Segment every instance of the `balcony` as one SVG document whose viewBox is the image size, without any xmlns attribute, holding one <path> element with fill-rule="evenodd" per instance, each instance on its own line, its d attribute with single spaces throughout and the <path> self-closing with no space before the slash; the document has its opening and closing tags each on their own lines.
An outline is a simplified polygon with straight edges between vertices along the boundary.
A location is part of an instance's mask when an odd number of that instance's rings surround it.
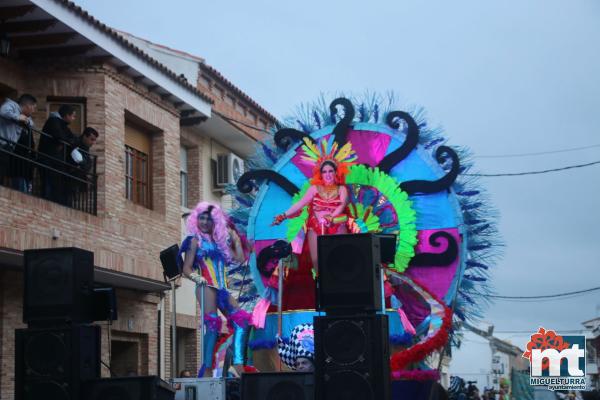
<svg viewBox="0 0 600 400">
<path fill-rule="evenodd" d="M 62 150 L 62 156 L 58 158 L 39 152 L 36 145 L 42 136 L 51 137 L 38 129 L 29 129 L 28 134 L 22 135 L 27 138 L 16 143 L 0 138 L 0 185 L 57 203 L 70 208 L 94 215 L 97 215 L 97 157 L 79 148 L 83 161 L 77 164 L 70 154 L 76 148 L 74 144 L 61 141 L 59 146 Z"/>
</svg>

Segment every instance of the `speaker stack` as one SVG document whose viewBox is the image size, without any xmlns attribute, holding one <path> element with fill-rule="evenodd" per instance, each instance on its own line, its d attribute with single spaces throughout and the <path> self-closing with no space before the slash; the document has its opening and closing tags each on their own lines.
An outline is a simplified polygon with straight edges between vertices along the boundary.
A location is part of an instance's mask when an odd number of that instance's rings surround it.
<svg viewBox="0 0 600 400">
<path fill-rule="evenodd" d="M 272 372 L 270 373 L 250 373 L 242 374 L 242 400 L 310 400 L 314 399 L 314 377 L 313 373 L 303 372 Z"/>
<path fill-rule="evenodd" d="M 54 400 L 105 399 L 139 400 L 144 399 L 174 399 L 174 391 L 156 377 L 145 377 L 100 379 L 101 349 L 100 326 L 91 325 L 92 321 L 117 320 L 116 296 L 112 287 L 94 287 L 94 253 L 77 248 L 51 248 L 25 251 L 23 319 L 29 328 L 15 330 L 15 400 L 50 399 Z"/>
<path fill-rule="evenodd" d="M 15 371 L 16 393 L 16 399 L 75 399 L 79 398 L 82 382 L 88 379 L 100 377 L 100 331 L 97 326 L 88 326 L 74 325 L 70 327 L 20 329 L 16 331 L 16 367 Z"/>
<path fill-rule="evenodd" d="M 318 311 L 324 311 L 327 315 L 314 318 L 315 350 L 315 399 L 382 400 L 390 400 L 389 332 L 387 315 L 376 313 L 382 309 L 382 269 L 381 265 L 382 249 L 381 243 L 384 239 L 387 248 L 390 241 L 389 237 L 383 238 L 370 234 L 349 234 L 347 235 L 324 235 L 318 237 L 318 273 L 316 293 Z"/>
<path fill-rule="evenodd" d="M 77 248 L 54 248 L 50 249 L 26 250 L 24 254 L 24 283 L 23 320 L 29 328 L 16 330 L 15 363 L 15 396 L 16 400 L 49 398 L 63 400 L 80 398 L 82 381 L 100 377 L 100 330 L 98 326 L 89 325 L 93 320 L 94 297 L 93 264 L 93 253 Z"/>
</svg>

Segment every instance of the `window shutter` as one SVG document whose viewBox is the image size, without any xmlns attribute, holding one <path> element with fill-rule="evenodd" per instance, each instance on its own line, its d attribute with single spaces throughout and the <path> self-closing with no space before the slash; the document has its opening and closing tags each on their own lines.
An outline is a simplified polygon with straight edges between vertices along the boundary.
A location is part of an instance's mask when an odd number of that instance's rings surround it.
<svg viewBox="0 0 600 400">
<path fill-rule="evenodd" d="M 126 145 L 148 155 L 151 153 L 151 140 L 150 135 L 145 132 L 136 126 L 128 123 L 125 123 L 125 145 Z"/>
</svg>

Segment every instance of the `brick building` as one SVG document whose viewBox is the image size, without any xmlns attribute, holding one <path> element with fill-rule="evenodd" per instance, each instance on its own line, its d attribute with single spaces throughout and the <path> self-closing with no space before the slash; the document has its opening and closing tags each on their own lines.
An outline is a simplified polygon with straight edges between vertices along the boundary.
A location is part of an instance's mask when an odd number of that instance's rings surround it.
<svg viewBox="0 0 600 400">
<path fill-rule="evenodd" d="M 59 104 L 69 103 L 76 107 L 78 114 L 73 130 L 92 125 L 101 134 L 92 152 L 96 157 L 97 182 L 93 188 L 93 207 L 83 209 L 72 204 L 66 206 L 41 198 L 35 190 L 41 177 L 35 175 L 32 193 L 25 193 L 0 185 L 0 399 L 12 399 L 14 390 L 14 330 L 22 327 L 23 267 L 23 249 L 75 246 L 95 252 L 95 282 L 114 286 L 117 290 L 119 317 L 111 326 L 111 343 L 107 340 L 109 325 L 103 324 L 102 357 L 118 376 L 130 373 L 170 376 L 170 290 L 164 281 L 158 255 L 161 250 L 181 240 L 182 213 L 200 199 L 227 202 L 213 182 L 212 169 L 217 159 L 228 160 L 234 154 L 242 159 L 253 151 L 254 142 L 262 137 L 262 130 L 276 122 L 272 116 L 199 58 L 190 55 L 183 69 L 176 63 L 167 62 L 120 33 L 106 26 L 67 0 L 6 0 L 0 6 L 3 34 L 10 40 L 10 52 L 0 58 L 0 98 L 14 98 L 23 93 L 34 94 L 39 104 L 33 119 L 38 129 Z M 189 285 L 184 283 L 178 291 L 178 368 L 196 369 L 197 313 Z"/>
</svg>

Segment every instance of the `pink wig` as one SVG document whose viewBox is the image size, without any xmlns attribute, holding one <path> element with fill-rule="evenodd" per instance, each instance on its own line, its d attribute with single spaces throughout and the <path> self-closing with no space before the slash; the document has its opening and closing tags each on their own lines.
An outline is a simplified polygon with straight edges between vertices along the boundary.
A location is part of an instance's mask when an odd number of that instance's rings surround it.
<svg viewBox="0 0 600 400">
<path fill-rule="evenodd" d="M 228 219 L 220 207 L 215 204 L 207 202 L 199 202 L 187 218 L 186 227 L 188 235 L 193 235 L 206 240 L 212 239 L 223 253 L 227 261 L 231 261 L 231 252 L 228 244 L 229 234 L 227 227 L 228 223 Z M 213 220 L 214 224 L 212 235 L 208 235 L 201 232 L 198 228 L 198 224 L 197 220 L 200 214 L 208 211 L 208 210 L 212 205 L 212 209 L 210 214 Z"/>
</svg>

